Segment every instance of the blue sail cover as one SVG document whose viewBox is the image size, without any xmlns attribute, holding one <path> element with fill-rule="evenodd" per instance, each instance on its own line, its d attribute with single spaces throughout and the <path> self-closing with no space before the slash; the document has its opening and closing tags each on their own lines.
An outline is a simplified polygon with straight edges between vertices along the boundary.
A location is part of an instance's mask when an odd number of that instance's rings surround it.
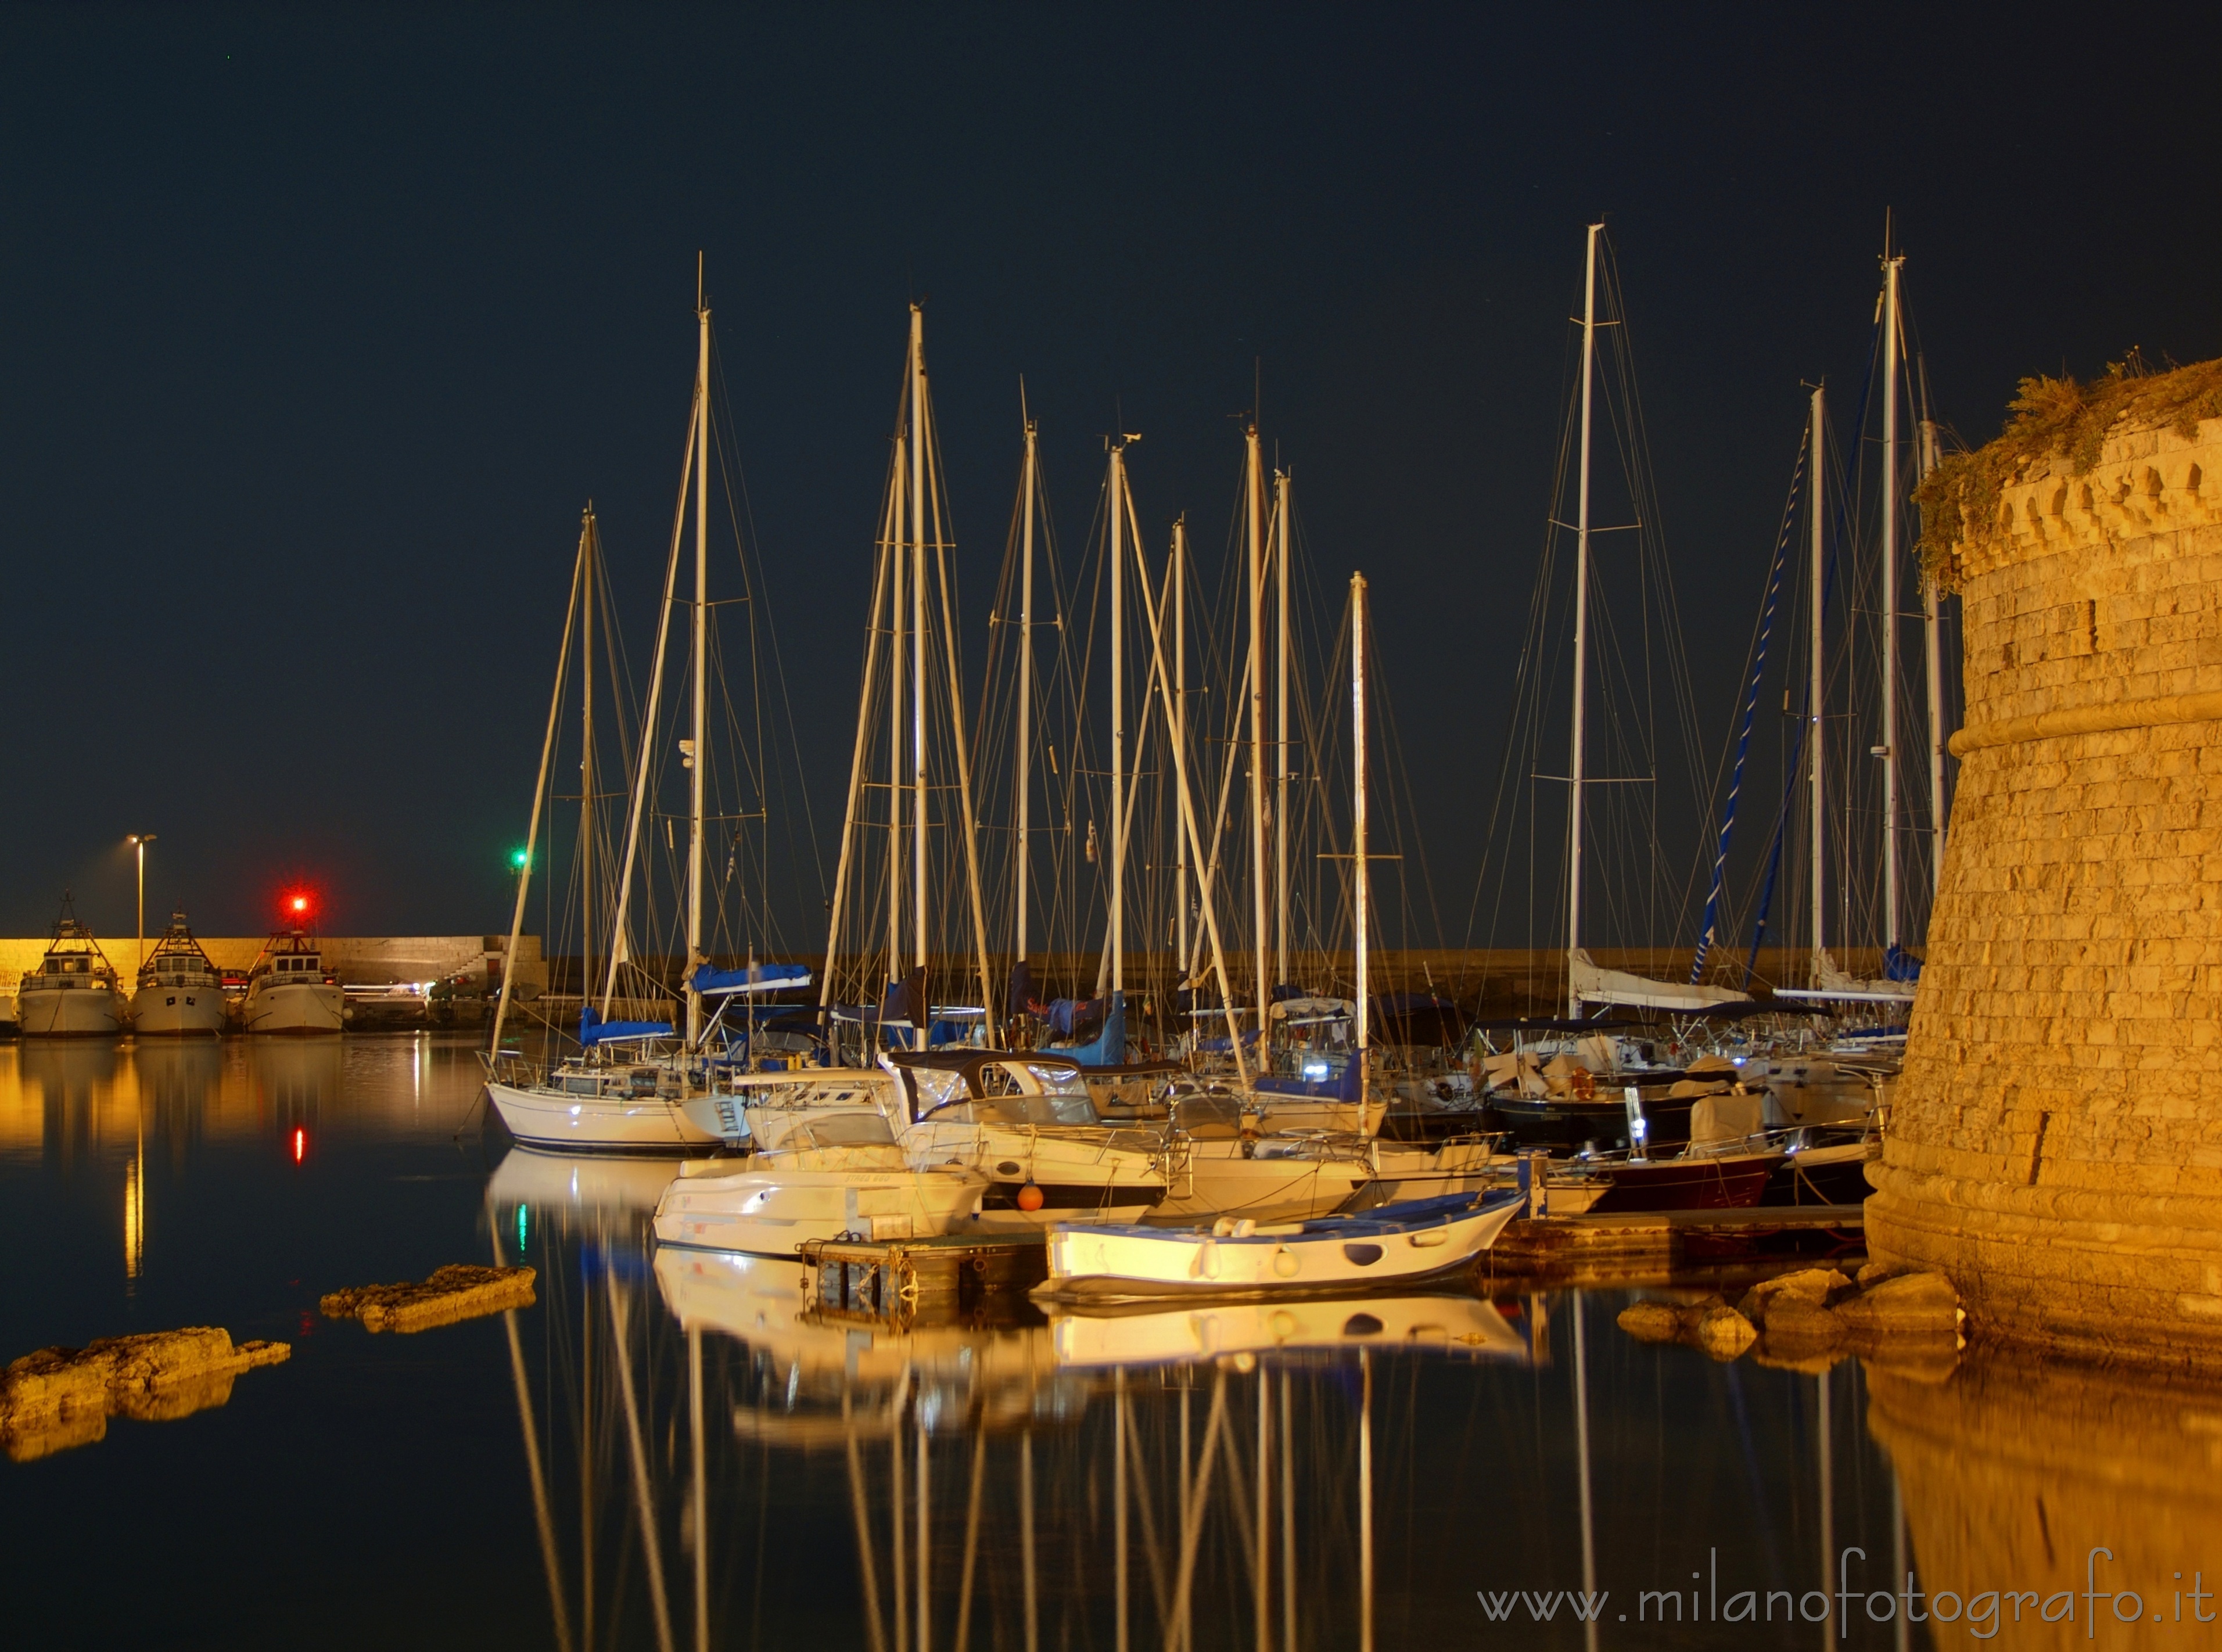
<svg viewBox="0 0 2222 1652">
<path fill-rule="evenodd" d="M 1084 1067 L 1120 1066 L 1126 1062 L 1125 1001 L 1123 992 L 1112 992 L 1104 1012 L 1102 1027 L 1097 1038 L 1087 1044 L 1064 1046 L 1044 1045 L 1044 1053 L 1051 1053 L 1076 1062 Z"/>
<path fill-rule="evenodd" d="M 691 983 L 694 991 L 706 996 L 773 991 L 810 985 L 812 977 L 809 966 L 792 964 L 756 964 L 742 970 L 720 970 L 706 964 L 696 969 Z"/>
<path fill-rule="evenodd" d="M 675 1029 L 670 1022 L 627 1021 L 604 1022 L 592 1004 L 582 1006 L 578 1039 L 583 1047 L 593 1047 L 603 1043 L 671 1035 Z"/>
</svg>

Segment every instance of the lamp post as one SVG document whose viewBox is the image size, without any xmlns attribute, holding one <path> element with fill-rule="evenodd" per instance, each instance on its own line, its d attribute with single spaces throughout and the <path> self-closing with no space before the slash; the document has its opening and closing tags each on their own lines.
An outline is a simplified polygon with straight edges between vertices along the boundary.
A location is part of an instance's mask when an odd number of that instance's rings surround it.
<svg viewBox="0 0 2222 1652">
<path fill-rule="evenodd" d="M 137 864 L 137 925 L 138 966 L 143 970 L 145 961 L 144 941 L 144 890 L 146 845 L 156 839 L 154 833 L 130 835 L 126 841 L 135 848 Z"/>
</svg>

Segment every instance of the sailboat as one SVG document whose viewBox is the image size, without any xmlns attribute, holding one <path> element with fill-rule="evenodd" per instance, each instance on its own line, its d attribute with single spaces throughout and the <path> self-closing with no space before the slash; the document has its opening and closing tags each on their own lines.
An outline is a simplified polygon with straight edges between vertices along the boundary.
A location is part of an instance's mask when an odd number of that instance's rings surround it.
<svg viewBox="0 0 2222 1652">
<path fill-rule="evenodd" d="M 116 972 L 89 928 L 75 918 L 72 897 L 66 892 L 52 939 L 36 970 L 25 972 L 17 984 L 16 1016 L 20 1033 L 27 1037 L 106 1036 L 119 1032 L 126 1008 Z"/>
<path fill-rule="evenodd" d="M 1344 1291 L 1365 1285 L 1403 1285 L 1460 1272 L 1492 1244 L 1522 1203 L 1518 1191 L 1503 1188 L 1388 1203 L 1361 1214 L 1280 1222 L 1223 1215 L 1208 1227 L 1171 1228 L 1116 1224 L 1055 1228 L 1051 1234 L 1048 1280 L 1035 1293 L 1045 1299 L 1127 1300 L 1161 1295 Z M 1369 1101 L 1371 887 L 1366 797 L 1365 608 L 1363 575 L 1352 581 L 1353 812 L 1352 853 L 1355 990 L 1355 1045 L 1349 1058 L 1355 1104 L 1363 1117 Z M 1405 1149 L 1415 1171 L 1430 1156 L 1422 1149 Z"/>
<path fill-rule="evenodd" d="M 502 1036 L 512 1006 L 514 972 L 505 971 L 486 1058 L 488 1100 L 518 1143 L 540 1150 L 679 1153 L 713 1149 L 719 1138 L 689 1120 L 680 1103 L 700 1087 L 704 1074 L 697 1051 L 702 1029 L 706 962 L 701 952 L 707 597 L 707 479 L 710 462 L 710 311 L 697 297 L 698 361 L 680 490 L 681 511 L 675 520 L 646 726 L 632 779 L 626 845 L 607 952 L 609 976 L 598 1006 L 591 999 L 592 945 L 597 924 L 588 857 L 593 841 L 593 624 L 598 604 L 598 532 L 591 506 L 583 518 L 537 781 L 521 862 L 507 957 L 518 956 L 576 625 L 582 620 L 581 884 L 588 893 L 581 926 L 590 953 L 582 962 L 578 1053 L 547 1069 L 505 1047 Z M 681 744 L 691 776 L 687 903 L 686 1039 L 681 1045 L 669 1019 L 611 1019 L 616 977 L 624 958 L 626 912 L 645 804 L 674 588 L 676 583 L 690 481 L 695 495 L 695 594 L 692 609 L 693 737 Z"/>
<path fill-rule="evenodd" d="M 1896 1014 L 1900 1026 L 1914 996 L 1921 966 L 1907 948 L 1918 939 L 1903 928 L 1908 900 L 1900 857 L 1906 814 L 1899 706 L 1901 515 L 1900 370 L 1905 355 L 1901 291 L 1902 256 L 1886 245 L 1878 313 L 1882 374 L 1881 461 L 1879 561 L 1880 613 L 1877 713 L 1879 740 L 1870 750 L 1880 768 L 1880 936 L 1886 970 L 1880 978 L 1855 977 L 1839 965 L 1829 947 L 1825 848 L 1828 843 L 1827 687 L 1822 593 L 1826 582 L 1823 466 L 1826 391 L 1817 385 L 1811 393 L 1812 483 L 1808 713 L 1805 734 L 1810 803 L 1810 963 L 1807 985 L 1779 989 L 1777 996 L 1849 1013 Z M 1930 819 L 1926 832 L 1931 897 L 1941 880 L 1949 809 L 1945 766 L 1950 729 L 1947 726 L 1941 592 L 1934 578 L 1922 576 L 1927 773 Z M 1942 455 L 1937 425 L 1924 406 L 1918 409 L 1914 467 L 1924 477 Z"/>
<path fill-rule="evenodd" d="M 227 1009 L 221 975 L 196 939 L 183 910 L 177 910 L 141 967 L 131 1007 L 132 1030 L 140 1036 L 216 1035 L 223 1032 Z"/>
</svg>

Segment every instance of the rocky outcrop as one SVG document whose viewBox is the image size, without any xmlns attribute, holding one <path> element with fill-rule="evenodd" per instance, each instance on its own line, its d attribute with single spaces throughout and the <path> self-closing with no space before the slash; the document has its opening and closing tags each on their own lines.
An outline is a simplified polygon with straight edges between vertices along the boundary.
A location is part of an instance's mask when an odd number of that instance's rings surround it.
<svg viewBox="0 0 2222 1652">
<path fill-rule="evenodd" d="M 222 1328 L 198 1327 L 93 1341 L 85 1348 L 47 1347 L 15 1360 L 0 1377 L 0 1443 L 14 1460 L 27 1460 L 102 1439 L 109 1416 L 122 1415 L 145 1421 L 171 1420 L 227 1403 L 235 1377 L 254 1366 L 281 1362 L 290 1356 L 290 1344 L 254 1341 L 236 1345 Z"/>
<path fill-rule="evenodd" d="M 534 1305 L 536 1271 L 530 1266 L 492 1267 L 470 1265 L 449 1265 L 436 1270 L 423 1282 L 354 1287 L 328 1294 L 320 1298 L 320 1310 L 330 1318 L 359 1318 L 369 1331 L 417 1332 L 494 1313 Z"/>
</svg>

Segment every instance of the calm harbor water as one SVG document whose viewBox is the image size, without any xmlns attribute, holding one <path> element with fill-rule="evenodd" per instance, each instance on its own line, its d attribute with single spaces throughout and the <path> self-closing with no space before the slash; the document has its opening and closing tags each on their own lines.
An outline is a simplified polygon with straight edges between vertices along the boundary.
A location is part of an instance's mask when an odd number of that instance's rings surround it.
<svg viewBox="0 0 2222 1652">
<path fill-rule="evenodd" d="M 857 1648 L 1359 1647 L 1370 1553 L 1374 1643 L 1382 1647 L 1891 1645 L 1982 1643 L 1978 1591 L 2083 1586 L 2082 1545 L 2112 1540 L 2118 1589 L 2211 1561 L 2222 1400 L 1981 1368 L 1906 1377 L 1842 1362 L 1824 1376 L 1634 1343 L 1612 1322 L 1628 1291 L 1523 1293 L 1049 1322 L 1015 1304 L 1003 1323 L 895 1334 L 803 1320 L 797 1266 L 655 1250 L 646 1219 L 668 1168 L 520 1155 L 480 1118 L 474 1049 L 460 1037 L 399 1036 L 176 1046 L 0 1045 L 0 1234 L 13 1261 L 0 1301 L 0 1354 L 202 1322 L 293 1344 L 290 1363 L 241 1376 L 226 1404 L 173 1422 L 110 1421 L 104 1439 L 0 1470 L 0 1568 L 9 1643 L 24 1646 Z M 323 1291 L 498 1256 L 542 1270 L 533 1309 L 402 1337 L 317 1316 Z M 1895 1554 L 1979 1616 L 1910 1626 L 1888 1599 Z M 2082 1602 L 2073 1625 L 1992 1621 L 2002 1644 L 2088 1644 Z M 2159 1620 L 2149 1582 L 2136 1630 L 2100 1629 L 2190 1644 L 2213 1631 Z M 1773 1624 L 1726 1621 L 1744 1590 L 1772 1599 Z M 1598 1624 L 1585 1627 L 1562 1592 L 1605 1591 Z M 1841 1565 L 1850 1586 L 1849 1640 L 1834 1617 Z"/>
</svg>

